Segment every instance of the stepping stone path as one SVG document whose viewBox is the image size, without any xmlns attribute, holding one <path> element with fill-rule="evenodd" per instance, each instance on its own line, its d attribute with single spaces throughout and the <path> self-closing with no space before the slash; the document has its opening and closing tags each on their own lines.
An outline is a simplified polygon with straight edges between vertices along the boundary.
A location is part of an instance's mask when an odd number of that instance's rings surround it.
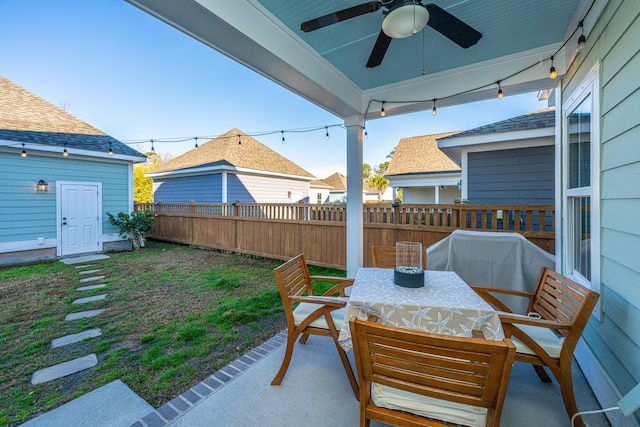
<svg viewBox="0 0 640 427">
<path fill-rule="evenodd" d="M 91 354 L 61 363 L 36 371 L 32 376 L 31 381 L 33 385 L 39 384 L 67 376 L 94 367 L 99 363 L 96 354 Z M 90 263 L 95 260 L 110 258 L 105 255 L 90 255 L 81 257 L 63 259 L 60 261 L 68 265 L 86 263 L 74 266 L 80 277 L 79 283 L 89 283 L 104 280 L 106 275 L 95 275 L 100 273 L 101 269 Z M 51 348 L 56 348 L 77 343 L 84 340 L 99 337 L 102 333 L 98 327 L 77 333 L 64 336 L 54 339 L 51 343 Z M 64 320 L 69 321 L 94 317 L 102 313 L 105 309 L 96 309 L 84 311 L 68 313 Z M 107 299 L 108 293 L 77 298 L 73 301 L 72 305 L 82 304 Z M 78 287 L 74 290 L 80 293 L 97 289 L 107 288 L 107 283 L 98 283 Z"/>
</svg>

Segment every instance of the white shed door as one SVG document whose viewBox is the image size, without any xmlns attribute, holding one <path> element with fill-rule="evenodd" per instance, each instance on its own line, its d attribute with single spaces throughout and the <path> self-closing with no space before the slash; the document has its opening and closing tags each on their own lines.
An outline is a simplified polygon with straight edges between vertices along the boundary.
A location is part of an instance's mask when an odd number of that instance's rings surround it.
<svg viewBox="0 0 640 427">
<path fill-rule="evenodd" d="M 65 256 L 82 253 L 99 251 L 99 225 L 100 215 L 98 211 L 98 185 L 86 184 L 61 184 L 61 207 L 61 255 Z"/>
</svg>

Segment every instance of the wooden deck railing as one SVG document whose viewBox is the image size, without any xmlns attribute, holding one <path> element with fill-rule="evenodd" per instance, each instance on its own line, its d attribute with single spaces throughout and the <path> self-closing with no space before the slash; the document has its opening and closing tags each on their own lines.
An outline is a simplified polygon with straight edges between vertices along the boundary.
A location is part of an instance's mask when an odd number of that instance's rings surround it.
<svg viewBox="0 0 640 427">
<path fill-rule="evenodd" d="M 304 251 L 309 261 L 319 265 L 344 268 L 346 264 L 346 204 L 266 204 L 244 203 L 159 203 L 152 204 L 135 204 L 135 210 L 152 211 L 158 215 L 152 234 L 153 238 L 280 259 L 287 259 Z M 367 204 L 363 206 L 364 244 L 364 265 L 371 265 L 370 247 L 376 245 L 392 245 L 397 241 L 420 241 L 427 247 L 447 236 L 456 229 L 463 229 L 483 231 L 518 232 L 548 252 L 555 253 L 555 209 L 553 205 L 480 205 L 458 204 L 411 205 L 405 204 L 395 207 L 390 204 Z"/>
</svg>

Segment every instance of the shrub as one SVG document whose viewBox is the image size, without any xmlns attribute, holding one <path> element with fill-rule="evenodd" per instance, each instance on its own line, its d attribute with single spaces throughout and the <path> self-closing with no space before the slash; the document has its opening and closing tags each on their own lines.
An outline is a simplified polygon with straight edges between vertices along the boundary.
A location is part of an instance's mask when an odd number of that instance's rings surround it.
<svg viewBox="0 0 640 427">
<path fill-rule="evenodd" d="M 130 215 L 124 212 L 118 212 L 117 217 L 107 211 L 107 214 L 109 223 L 119 228 L 121 237 L 125 238 L 131 242 L 134 250 L 138 249 L 145 246 L 145 234 L 151 231 L 155 215 L 151 212 L 132 212 Z"/>
</svg>

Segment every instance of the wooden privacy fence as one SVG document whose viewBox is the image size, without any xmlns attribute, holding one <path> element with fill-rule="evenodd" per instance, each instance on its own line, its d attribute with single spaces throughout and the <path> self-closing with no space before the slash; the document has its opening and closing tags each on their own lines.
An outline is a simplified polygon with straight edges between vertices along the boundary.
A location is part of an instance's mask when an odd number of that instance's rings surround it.
<svg viewBox="0 0 640 427">
<path fill-rule="evenodd" d="M 157 214 L 151 238 L 277 259 L 288 259 L 303 251 L 311 264 L 344 269 L 346 266 L 346 204 L 267 204 L 243 203 L 159 203 L 135 204 L 135 211 L 151 211 Z M 390 204 L 368 204 L 363 206 L 363 245 L 365 266 L 372 265 L 370 246 L 393 245 L 398 241 L 417 241 L 428 247 L 446 237 L 455 229 L 507 232 L 518 232 L 549 253 L 555 253 L 555 209 L 553 205 L 497 205 L 443 204 L 421 205 L 405 204 L 395 207 Z"/>
</svg>

